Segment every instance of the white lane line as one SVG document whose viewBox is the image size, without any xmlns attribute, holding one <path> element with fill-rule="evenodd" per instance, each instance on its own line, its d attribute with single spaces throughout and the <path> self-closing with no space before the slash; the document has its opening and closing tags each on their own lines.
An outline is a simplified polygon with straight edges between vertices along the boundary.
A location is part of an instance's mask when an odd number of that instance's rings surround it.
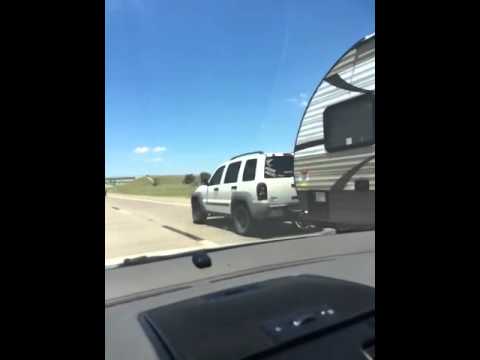
<svg viewBox="0 0 480 360">
<path fill-rule="evenodd" d="M 190 204 L 183 203 L 169 202 L 161 201 L 157 200 L 145 199 L 128 197 L 112 196 L 110 197 L 113 199 L 119 199 L 133 201 L 154 203 L 162 205 L 168 205 L 184 207 L 190 207 Z"/>
<path fill-rule="evenodd" d="M 218 244 L 212 241 L 206 240 L 201 240 L 197 242 L 203 246 L 208 247 L 216 247 L 220 245 L 221 244 Z"/>
</svg>

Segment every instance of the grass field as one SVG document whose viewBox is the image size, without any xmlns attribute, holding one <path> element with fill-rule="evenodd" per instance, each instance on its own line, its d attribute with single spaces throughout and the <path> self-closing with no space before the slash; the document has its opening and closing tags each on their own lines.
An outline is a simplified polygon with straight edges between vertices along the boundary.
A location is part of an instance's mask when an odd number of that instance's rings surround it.
<svg viewBox="0 0 480 360">
<path fill-rule="evenodd" d="M 149 176 L 157 182 L 155 186 L 150 179 L 146 177 L 142 177 L 128 183 L 118 185 L 107 189 L 108 192 L 117 193 L 137 195 L 160 196 L 189 197 L 198 185 L 198 175 L 194 184 L 183 184 L 184 175 L 166 175 L 164 176 Z"/>
</svg>

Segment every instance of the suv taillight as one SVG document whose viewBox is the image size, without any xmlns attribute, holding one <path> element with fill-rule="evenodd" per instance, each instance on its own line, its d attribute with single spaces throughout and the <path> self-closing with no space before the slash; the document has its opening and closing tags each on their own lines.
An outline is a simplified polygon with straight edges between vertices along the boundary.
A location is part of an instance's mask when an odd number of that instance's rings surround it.
<svg viewBox="0 0 480 360">
<path fill-rule="evenodd" d="M 257 186 L 257 199 L 260 200 L 267 200 L 268 196 L 267 191 L 267 187 L 265 183 L 259 183 Z"/>
</svg>

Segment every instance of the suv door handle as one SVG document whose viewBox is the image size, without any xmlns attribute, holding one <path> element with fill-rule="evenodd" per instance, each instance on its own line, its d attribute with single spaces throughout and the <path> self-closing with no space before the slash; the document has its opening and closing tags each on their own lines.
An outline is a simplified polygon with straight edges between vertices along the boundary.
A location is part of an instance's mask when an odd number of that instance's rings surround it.
<svg viewBox="0 0 480 360">
<path fill-rule="evenodd" d="M 237 190 L 237 186 L 231 186 L 232 191 L 233 190 Z"/>
<path fill-rule="evenodd" d="M 217 187 L 212 190 L 217 191 L 220 189 Z"/>
</svg>

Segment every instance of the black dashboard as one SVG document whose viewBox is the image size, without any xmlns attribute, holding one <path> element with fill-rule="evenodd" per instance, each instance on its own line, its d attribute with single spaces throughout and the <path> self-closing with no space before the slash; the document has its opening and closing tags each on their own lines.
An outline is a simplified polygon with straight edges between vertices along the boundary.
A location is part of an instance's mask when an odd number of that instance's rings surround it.
<svg viewBox="0 0 480 360">
<path fill-rule="evenodd" d="M 210 252 L 212 266 L 202 269 L 195 268 L 189 256 L 105 271 L 105 359 L 193 360 L 220 359 L 309 359 L 324 354 L 324 359 L 374 359 L 375 321 L 375 246 L 374 231 L 318 237 L 314 236 L 282 241 L 269 242 Z"/>
</svg>

